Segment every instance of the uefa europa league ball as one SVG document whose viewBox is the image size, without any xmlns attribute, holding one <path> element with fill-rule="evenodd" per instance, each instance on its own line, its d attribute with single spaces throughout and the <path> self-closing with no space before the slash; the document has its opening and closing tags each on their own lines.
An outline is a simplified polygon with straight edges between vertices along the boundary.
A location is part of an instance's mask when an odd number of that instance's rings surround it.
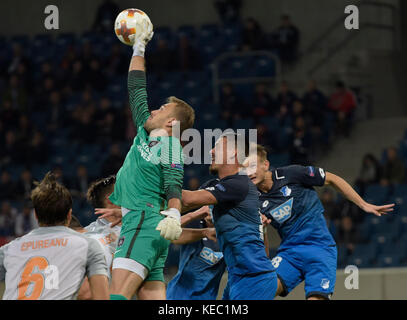
<svg viewBox="0 0 407 320">
<path fill-rule="evenodd" d="M 118 14 L 117 18 L 116 18 L 114 27 L 116 35 L 121 42 L 127 45 L 132 46 L 135 40 L 138 36 L 144 32 L 146 27 L 151 24 L 151 22 L 147 14 L 139 9 L 126 9 Z"/>
</svg>

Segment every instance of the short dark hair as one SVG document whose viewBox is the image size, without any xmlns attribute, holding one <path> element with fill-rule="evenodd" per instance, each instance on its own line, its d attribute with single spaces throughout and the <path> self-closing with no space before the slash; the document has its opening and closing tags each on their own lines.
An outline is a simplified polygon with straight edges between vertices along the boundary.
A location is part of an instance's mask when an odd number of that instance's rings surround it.
<svg viewBox="0 0 407 320">
<path fill-rule="evenodd" d="M 36 182 L 35 181 L 36 187 L 31 193 L 31 198 L 39 224 L 50 226 L 64 224 L 67 220 L 68 214 L 72 207 L 72 198 L 70 193 L 66 187 L 56 181 L 55 176 L 50 172 L 48 172 L 40 183 Z"/>
<path fill-rule="evenodd" d="M 175 105 L 175 111 L 174 109 L 175 116 L 178 121 L 180 121 L 180 133 L 182 134 L 185 130 L 193 127 L 195 119 L 195 114 L 194 110 L 189 104 L 182 100 L 176 97 L 172 96 L 167 99 L 167 103 L 174 103 Z"/>
<path fill-rule="evenodd" d="M 115 175 L 108 176 L 110 177 L 100 179 L 92 183 L 89 188 L 87 192 L 87 199 L 90 204 L 95 208 L 101 208 L 105 207 L 105 198 L 108 193 L 112 193 L 114 189 L 114 186 L 116 179 Z"/>
<path fill-rule="evenodd" d="M 69 225 L 69 228 L 74 229 L 79 229 L 83 228 L 83 227 L 79 220 L 76 216 L 72 215 L 72 218 Z"/>
</svg>

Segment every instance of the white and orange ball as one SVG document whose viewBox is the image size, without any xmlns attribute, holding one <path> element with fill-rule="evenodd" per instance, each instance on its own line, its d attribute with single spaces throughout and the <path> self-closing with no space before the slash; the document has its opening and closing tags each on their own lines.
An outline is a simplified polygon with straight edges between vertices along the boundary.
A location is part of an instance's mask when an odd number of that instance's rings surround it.
<svg viewBox="0 0 407 320">
<path fill-rule="evenodd" d="M 147 28 L 152 28 L 151 21 L 146 13 L 138 9 L 126 9 L 119 13 L 115 21 L 114 30 L 115 28 L 115 33 L 119 40 L 126 45 L 133 46 L 135 39 L 144 33 L 148 32 Z"/>
</svg>

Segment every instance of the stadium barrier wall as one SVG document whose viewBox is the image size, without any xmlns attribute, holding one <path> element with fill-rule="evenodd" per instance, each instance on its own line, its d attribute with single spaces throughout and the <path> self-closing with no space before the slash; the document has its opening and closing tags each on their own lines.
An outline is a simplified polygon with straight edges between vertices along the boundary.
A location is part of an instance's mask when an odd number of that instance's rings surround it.
<svg viewBox="0 0 407 320">
<path fill-rule="evenodd" d="M 338 270 L 335 292 L 332 298 L 334 300 L 407 300 L 407 268 L 388 268 L 384 269 L 359 269 L 359 289 L 348 290 L 345 286 L 345 280 L 350 274 L 345 274 L 344 270 Z M 293 300 L 305 300 L 304 287 L 303 283 L 293 291 L 285 298 L 278 298 L 276 299 Z M 227 281 L 227 275 L 225 274 L 222 279 L 220 290 L 219 299 L 221 298 L 223 290 Z M 0 297 L 2 297 L 4 290 L 4 282 L 0 282 Z"/>
</svg>

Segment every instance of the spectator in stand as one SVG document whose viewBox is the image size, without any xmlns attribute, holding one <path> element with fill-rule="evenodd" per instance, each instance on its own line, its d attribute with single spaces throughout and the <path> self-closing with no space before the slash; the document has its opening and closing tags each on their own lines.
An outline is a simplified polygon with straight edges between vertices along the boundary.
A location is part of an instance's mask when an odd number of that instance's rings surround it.
<svg viewBox="0 0 407 320">
<path fill-rule="evenodd" d="M 328 103 L 328 108 L 337 115 L 338 123 L 337 133 L 349 137 L 350 132 L 353 120 L 354 114 L 357 104 L 356 98 L 354 94 L 351 90 L 347 89 L 343 81 L 338 81 L 336 84 L 336 90 L 331 96 Z"/>
<path fill-rule="evenodd" d="M 76 175 L 70 184 L 70 191 L 73 197 L 76 197 L 81 199 L 85 199 L 89 185 L 93 178 L 89 177 L 87 167 L 82 164 L 78 166 L 76 171 Z"/>
<path fill-rule="evenodd" d="M 12 46 L 13 53 L 12 54 L 12 59 L 8 67 L 8 73 L 11 74 L 17 71 L 20 64 L 24 64 L 27 70 L 29 69 L 30 65 L 29 59 L 25 56 L 20 44 L 15 42 Z"/>
<path fill-rule="evenodd" d="M 318 89 L 316 82 L 314 80 L 310 80 L 308 84 L 307 90 L 304 95 L 302 99 L 305 109 L 306 113 L 310 115 L 314 119 L 314 123 L 319 124 L 317 125 L 322 125 L 323 117 L 320 116 L 324 114 L 326 108 L 327 100 L 326 96 L 322 92 L 322 91 Z"/>
<path fill-rule="evenodd" d="M 241 102 L 238 98 L 234 91 L 234 87 L 230 84 L 226 84 L 222 87 L 221 98 L 221 116 L 223 120 L 227 121 L 228 126 L 232 126 L 233 124 L 233 120 L 238 117 L 239 113 L 240 106 L 239 105 Z"/>
<path fill-rule="evenodd" d="M 4 146 L 0 150 L 0 164 L 6 165 L 11 164 L 20 164 L 23 162 L 24 156 L 24 150 L 22 145 L 18 142 L 17 137 L 14 131 L 10 130 L 6 132 L 5 137 L 5 142 Z"/>
<path fill-rule="evenodd" d="M 283 15 L 281 18 L 281 24 L 279 28 L 275 31 L 275 35 L 277 42 L 277 47 L 281 61 L 285 63 L 291 63 L 296 61 L 298 54 L 298 50 L 300 39 L 300 33 L 297 27 L 291 22 L 291 17 L 287 15 Z"/>
<path fill-rule="evenodd" d="M 49 98 L 49 103 L 47 107 L 47 129 L 50 133 L 54 133 L 58 130 L 65 127 L 64 126 L 66 116 L 66 112 L 64 109 L 60 93 L 57 91 L 51 91 Z"/>
<path fill-rule="evenodd" d="M 310 134 L 306 128 L 305 121 L 303 117 L 297 117 L 294 123 L 293 134 L 293 138 L 291 150 L 291 161 L 293 164 L 304 165 L 302 166 L 310 165 L 310 161 L 309 157 L 311 144 L 311 138 Z"/>
<path fill-rule="evenodd" d="M 242 38 L 241 49 L 244 51 L 251 51 L 264 49 L 264 34 L 258 22 L 253 18 L 248 18 L 245 22 L 244 27 L 242 31 Z"/>
<path fill-rule="evenodd" d="M 14 229 L 15 219 L 17 214 L 17 210 L 11 206 L 10 202 L 8 201 L 4 201 L 1 203 L 0 214 L 0 236 L 6 237 L 10 237 L 14 236 Z"/>
<path fill-rule="evenodd" d="M 359 188 L 359 192 L 362 197 L 365 193 L 366 187 L 371 184 L 379 183 L 381 176 L 381 170 L 379 162 L 372 154 L 366 154 L 363 159 L 359 175 L 355 184 Z"/>
<path fill-rule="evenodd" d="M 14 130 L 18 124 L 19 119 L 20 115 L 21 114 L 19 110 L 15 109 L 12 107 L 12 103 L 10 99 L 3 99 L 3 102 L 1 106 L 0 104 L 0 118 L 4 127 L 3 130 L 7 131 L 8 129 Z"/>
<path fill-rule="evenodd" d="M 63 185 L 68 188 L 70 187 L 69 182 L 69 180 L 65 178 L 65 176 L 63 170 L 61 166 L 55 166 L 52 171 L 52 172 L 54 175 L 57 182 Z"/>
<path fill-rule="evenodd" d="M 321 197 L 321 201 L 323 205 L 324 209 L 324 215 L 326 219 L 331 221 L 338 225 L 341 219 L 341 212 L 335 200 L 335 193 L 330 189 L 327 188 L 323 190 Z"/>
<path fill-rule="evenodd" d="M 95 58 L 92 58 L 89 63 L 89 65 L 87 69 L 84 73 L 85 79 L 85 83 L 95 90 L 99 92 L 103 92 L 106 86 L 106 80 L 105 75 L 102 70 L 99 60 Z"/>
<path fill-rule="evenodd" d="M 240 12 L 242 4 L 242 0 L 215 0 L 214 5 L 218 13 L 221 20 L 224 24 L 233 23 L 237 23 L 240 19 Z"/>
<path fill-rule="evenodd" d="M 6 89 L 3 93 L 3 100 L 7 100 L 11 102 L 11 105 L 13 109 L 23 112 L 28 112 L 27 95 L 26 89 L 21 86 L 20 79 L 14 74 L 12 74 L 9 79 L 8 86 Z"/>
<path fill-rule="evenodd" d="M 120 10 L 118 6 L 114 1 L 110 0 L 106 0 L 98 7 L 97 11 L 93 26 L 93 30 L 104 33 L 104 32 L 109 33 L 113 30 L 116 17 L 119 14 Z"/>
<path fill-rule="evenodd" d="M 383 177 L 382 184 L 399 184 L 405 182 L 405 166 L 403 162 L 398 155 L 398 149 L 394 147 L 389 147 L 386 152 L 386 159 L 383 165 Z"/>
<path fill-rule="evenodd" d="M 45 143 L 43 134 L 38 130 L 35 130 L 27 146 L 28 151 L 27 154 L 26 163 L 28 164 L 35 163 L 39 164 L 43 164 L 47 161 L 48 157 L 48 145 Z"/>
<path fill-rule="evenodd" d="M 176 53 L 178 69 L 182 71 L 189 71 L 197 69 L 200 64 L 199 55 L 196 49 L 192 45 L 189 40 L 189 39 L 186 35 L 182 35 L 179 40 Z"/>
<path fill-rule="evenodd" d="M 358 234 L 357 229 L 354 225 L 352 220 L 350 216 L 345 216 L 341 219 L 340 224 L 338 230 L 337 243 L 340 244 L 345 245 L 348 251 L 348 254 L 352 254 L 356 244 L 360 242 L 360 238 Z"/>
<path fill-rule="evenodd" d="M 255 119 L 259 119 L 262 117 L 271 116 L 269 115 L 274 115 L 275 111 L 273 110 L 274 104 L 273 99 L 269 92 L 268 92 L 266 84 L 262 83 L 256 85 L 255 90 L 254 97 L 252 105 L 253 105 L 253 111 L 252 115 Z"/>
<path fill-rule="evenodd" d="M 16 237 L 20 237 L 26 234 L 32 230 L 38 227 L 38 225 L 32 206 L 29 202 L 26 202 L 21 212 L 18 212 L 15 219 L 15 223 L 14 232 Z"/>
<path fill-rule="evenodd" d="M 15 192 L 16 186 L 9 172 L 5 170 L 3 170 L 0 179 L 0 200 L 11 200 L 15 199 Z"/>
<path fill-rule="evenodd" d="M 75 124 L 73 134 L 73 138 L 80 143 L 94 143 L 96 139 L 97 133 L 97 127 L 93 118 L 92 112 L 93 111 L 87 108 L 84 110 L 79 111 L 77 120 Z"/>
<path fill-rule="evenodd" d="M 151 54 L 148 60 L 149 68 L 159 76 L 162 76 L 169 71 L 173 70 L 175 64 L 174 59 L 174 52 L 170 49 L 168 44 L 166 40 L 158 37 L 157 44 L 157 48 Z"/>
<path fill-rule="evenodd" d="M 120 145 L 117 143 L 111 145 L 109 155 L 105 160 L 102 165 L 101 174 L 101 176 L 107 176 L 114 175 L 118 172 L 122 165 L 124 160 L 124 158 L 122 154 L 120 149 Z"/>
<path fill-rule="evenodd" d="M 34 183 L 31 171 L 27 168 L 21 172 L 19 180 L 17 181 L 16 190 L 16 195 L 19 200 L 29 200 L 31 192 L 34 187 Z"/>
<path fill-rule="evenodd" d="M 292 127 L 292 118 L 289 112 L 289 108 L 284 104 L 282 104 L 279 109 L 278 113 L 276 115 L 279 125 L 280 128 L 291 129 Z"/>
<path fill-rule="evenodd" d="M 123 45 L 120 43 L 114 43 L 111 50 L 110 56 L 106 59 L 105 64 L 106 66 L 107 64 L 106 72 L 107 70 L 107 75 L 110 77 L 117 75 L 125 75 L 128 71 L 128 63 L 127 59 L 128 59 L 127 55 L 123 53 Z"/>
<path fill-rule="evenodd" d="M 22 114 L 19 119 L 19 124 L 17 133 L 18 133 L 17 139 L 21 145 L 25 148 L 28 144 L 29 140 L 32 136 L 33 132 L 33 126 L 28 117 L 26 114 Z"/>
<path fill-rule="evenodd" d="M 290 89 L 287 82 L 283 81 L 280 86 L 277 96 L 277 102 L 278 106 L 285 105 L 291 110 L 293 102 L 297 99 L 297 97 L 295 93 Z"/>
</svg>

